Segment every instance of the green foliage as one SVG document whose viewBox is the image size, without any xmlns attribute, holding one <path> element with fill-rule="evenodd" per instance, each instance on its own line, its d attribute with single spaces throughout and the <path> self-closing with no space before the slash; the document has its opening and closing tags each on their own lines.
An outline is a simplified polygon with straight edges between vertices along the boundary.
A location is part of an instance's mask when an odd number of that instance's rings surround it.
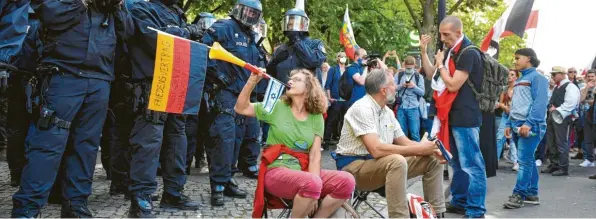
<svg viewBox="0 0 596 219">
<path fill-rule="evenodd" d="M 409 47 L 409 32 L 415 30 L 435 36 L 437 35 L 437 0 L 370 0 L 366 1 L 354 0 L 306 0 L 306 11 L 311 20 L 310 29 L 310 37 L 322 40 L 326 47 L 328 56 L 333 58 L 338 51 L 343 51 L 343 47 L 339 42 L 339 33 L 343 20 L 346 5 L 348 5 L 353 28 L 357 43 L 371 53 L 378 53 L 382 55 L 389 50 L 397 50 L 401 59 L 405 58 L 407 52 L 418 49 Z M 447 0 L 447 10 L 461 17 L 464 22 L 466 34 L 470 37 L 475 44 L 479 45 L 486 34 L 505 9 L 505 4 L 501 1 L 471 0 Z M 286 41 L 285 37 L 281 31 L 281 23 L 285 12 L 294 7 L 295 0 L 261 0 L 264 10 L 264 18 L 269 26 L 268 41 L 272 48 Z M 185 0 L 191 2 L 187 15 L 190 22 L 199 13 L 204 11 L 213 12 L 219 18 L 225 18 L 236 1 L 232 0 Z M 513 36 L 501 40 L 501 54 L 499 60 L 506 65 L 512 63 L 512 53 L 523 45 L 523 40 L 518 37 Z M 411 5 L 413 15 L 406 6 L 406 1 Z M 435 43 L 429 47 L 429 53 L 433 53 Z M 328 62 L 336 62 L 332 58 Z"/>
</svg>

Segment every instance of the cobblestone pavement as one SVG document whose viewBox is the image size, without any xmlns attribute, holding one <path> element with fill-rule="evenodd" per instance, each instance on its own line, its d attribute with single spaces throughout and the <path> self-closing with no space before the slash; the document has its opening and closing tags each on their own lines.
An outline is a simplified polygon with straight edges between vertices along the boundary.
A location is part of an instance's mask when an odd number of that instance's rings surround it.
<svg viewBox="0 0 596 219">
<path fill-rule="evenodd" d="M 252 206 L 256 185 L 256 181 L 240 175 L 236 177 L 241 187 L 247 191 L 249 195 L 246 199 L 234 199 L 226 197 L 226 201 L 224 207 L 211 207 L 209 203 L 210 195 L 210 190 L 208 174 L 199 174 L 199 169 L 193 169 L 185 187 L 185 193 L 193 199 L 200 201 L 205 205 L 199 211 L 184 211 L 169 209 L 159 208 L 159 201 L 153 203 L 155 213 L 157 217 L 190 218 L 202 218 L 223 217 L 246 218 L 250 217 L 252 212 Z M 130 201 L 124 200 L 123 195 L 117 196 L 109 196 L 109 189 L 110 181 L 106 179 L 105 172 L 99 163 L 96 167 L 93 185 L 93 192 L 89 199 L 89 207 L 92 212 L 94 217 L 103 218 L 120 218 L 127 217 L 128 210 L 130 206 Z M 9 170 L 6 162 L 0 162 L 0 175 L 5 176 L 0 178 L 0 218 L 5 218 L 10 217 L 10 212 L 12 208 L 12 196 L 18 189 L 9 186 Z M 55 218 L 60 217 L 60 205 L 55 205 L 51 204 L 42 209 L 42 217 Z M 385 208 L 386 204 L 386 200 L 375 194 L 369 196 L 369 203 L 380 209 Z M 324 153 L 323 164 L 324 168 L 329 169 L 333 169 L 335 164 L 328 153 Z M 363 205 L 358 211 L 363 217 L 374 217 L 376 214 L 367 206 Z M 157 193 L 161 196 L 162 190 L 162 178 L 158 177 L 159 188 Z M 277 217 L 280 211 L 278 210 L 269 213 L 270 217 Z"/>
</svg>

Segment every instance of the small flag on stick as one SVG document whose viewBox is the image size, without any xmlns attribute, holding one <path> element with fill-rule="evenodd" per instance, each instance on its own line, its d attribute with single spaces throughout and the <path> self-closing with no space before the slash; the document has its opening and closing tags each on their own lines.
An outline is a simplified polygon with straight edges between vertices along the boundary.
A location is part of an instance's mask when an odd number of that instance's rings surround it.
<svg viewBox="0 0 596 219">
<path fill-rule="evenodd" d="M 276 79 L 270 79 L 268 85 L 265 95 L 265 99 L 263 101 L 264 109 L 265 109 L 267 113 L 271 113 L 277 101 L 283 93 L 285 87 L 281 82 Z"/>
</svg>

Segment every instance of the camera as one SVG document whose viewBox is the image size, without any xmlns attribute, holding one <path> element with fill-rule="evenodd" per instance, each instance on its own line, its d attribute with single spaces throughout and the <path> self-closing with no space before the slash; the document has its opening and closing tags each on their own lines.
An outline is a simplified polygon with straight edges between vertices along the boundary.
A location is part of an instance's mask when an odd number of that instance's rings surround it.
<svg viewBox="0 0 596 219">
<path fill-rule="evenodd" d="M 362 64 L 365 66 L 372 67 L 376 67 L 378 64 L 378 58 L 379 60 L 382 56 L 381 55 L 376 53 L 374 53 L 367 55 L 364 59 L 366 60 L 366 64 Z"/>
<path fill-rule="evenodd" d="M 45 130 L 49 129 L 53 121 L 55 111 L 45 106 L 41 108 L 40 115 L 38 122 L 38 124 L 37 124 L 39 129 Z"/>
</svg>

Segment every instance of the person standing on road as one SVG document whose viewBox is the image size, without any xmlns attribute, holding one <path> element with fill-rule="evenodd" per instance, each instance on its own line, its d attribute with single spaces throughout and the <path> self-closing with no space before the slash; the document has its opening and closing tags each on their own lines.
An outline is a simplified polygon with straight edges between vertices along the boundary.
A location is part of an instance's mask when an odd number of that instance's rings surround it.
<svg viewBox="0 0 596 219">
<path fill-rule="evenodd" d="M 548 101 L 548 80 L 535 70 L 540 63 L 534 51 L 529 48 L 519 49 L 515 54 L 515 64 L 517 69 L 521 72 L 521 76 L 515 83 L 509 116 L 505 130 L 506 137 L 512 136 L 513 140 L 518 147 L 518 157 L 519 171 L 517 175 L 517 181 L 512 194 L 504 205 L 505 208 L 512 209 L 523 207 L 524 203 L 539 204 L 538 191 L 538 182 L 539 176 L 535 161 L 534 153 L 543 136 L 546 131 L 546 109 Z"/>
<path fill-rule="evenodd" d="M 552 68 L 551 75 L 556 84 L 556 85 L 549 103 L 549 110 L 550 116 L 547 122 L 548 124 L 546 139 L 549 155 L 550 165 L 545 169 L 540 172 L 544 173 L 548 173 L 554 176 L 568 176 L 569 156 L 569 137 L 571 129 L 572 119 L 571 114 L 576 108 L 580 99 L 580 93 L 578 87 L 573 84 L 566 76 L 567 73 L 563 67 L 556 66 Z"/>
<path fill-rule="evenodd" d="M 473 44 L 463 33 L 463 23 L 457 16 L 447 16 L 440 25 L 441 40 L 449 51 L 438 51 L 435 57 L 435 66 L 432 65 L 426 51 L 427 45 L 430 41 L 430 36 L 422 36 L 421 45 L 422 62 L 427 78 L 433 80 L 435 71 L 442 82 L 441 96 L 435 91 L 436 104 L 447 102 L 444 98 L 452 98 L 452 103 L 448 115 L 448 125 L 443 125 L 450 136 L 449 144 L 453 158 L 451 164 L 454 170 L 451 186 L 451 191 L 453 198 L 446 206 L 447 212 L 462 214 L 469 218 L 484 217 L 486 210 L 485 206 L 486 188 L 486 167 L 480 148 L 479 138 L 482 121 L 482 114 L 478 101 L 475 97 L 471 86 L 466 81 L 470 81 L 476 87 L 480 87 L 483 79 L 484 70 L 481 55 L 477 50 L 471 49 L 459 54 L 466 47 Z M 459 56 L 457 64 L 454 60 Z"/>
</svg>

